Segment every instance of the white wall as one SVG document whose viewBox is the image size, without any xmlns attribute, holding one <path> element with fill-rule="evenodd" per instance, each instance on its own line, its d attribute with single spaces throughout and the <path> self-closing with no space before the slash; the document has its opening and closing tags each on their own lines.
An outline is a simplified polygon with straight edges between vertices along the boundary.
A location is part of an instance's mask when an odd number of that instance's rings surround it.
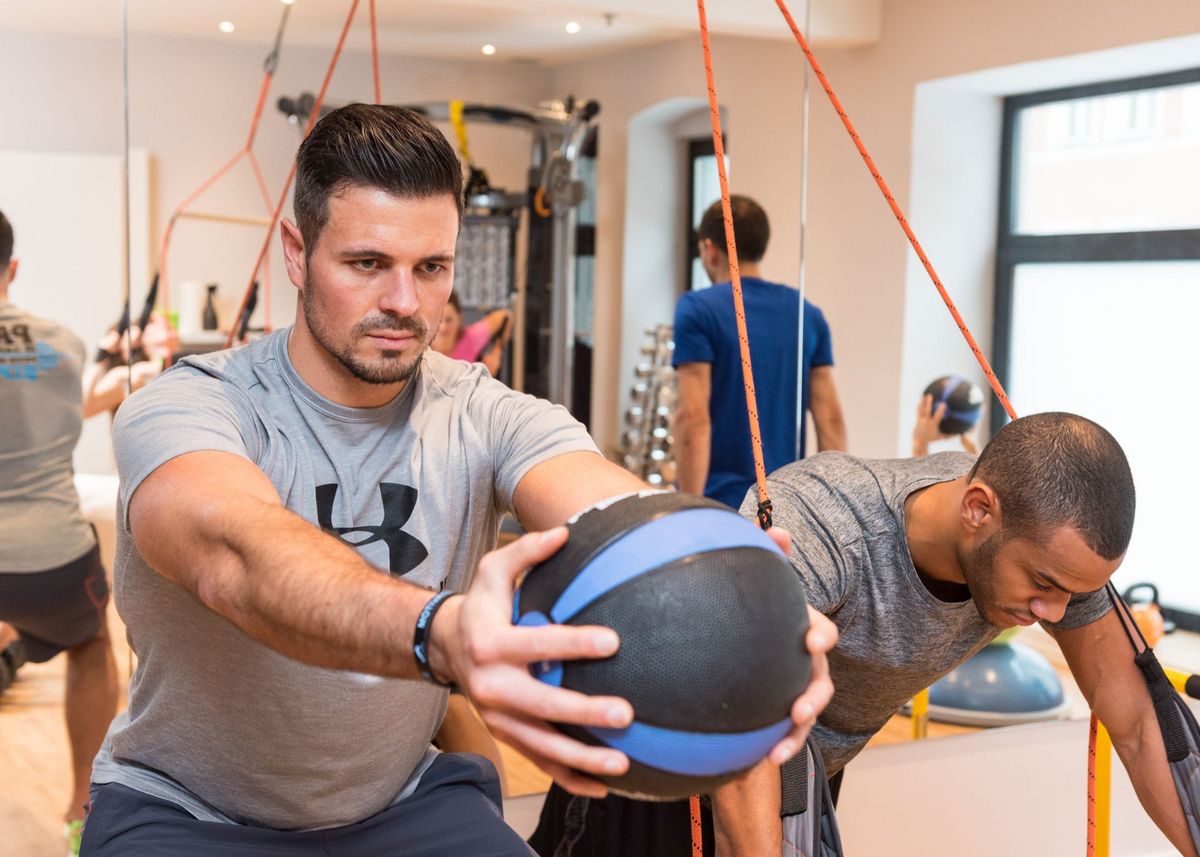
<svg viewBox="0 0 1200 857">
<path fill-rule="evenodd" d="M 991 357 L 992 305 L 998 202 L 999 157 L 1002 119 L 1000 98 L 949 85 L 925 84 L 918 87 L 914 109 L 913 186 L 908 216 L 919 228 L 918 238 L 984 354 Z M 916 403 L 930 381 L 950 373 L 971 379 L 987 391 L 987 381 L 915 252 L 908 254 L 904 295 L 902 347 L 895 454 L 910 455 Z M 980 437 L 987 437 L 989 395 L 980 424 Z"/>
<path fill-rule="evenodd" d="M 630 403 L 634 366 L 642 360 L 640 350 L 646 329 L 672 322 L 680 283 L 684 277 L 684 239 L 689 213 L 687 205 L 689 166 L 686 139 L 712 134 L 707 103 L 695 98 L 673 98 L 646 108 L 630 119 L 626 187 L 638 190 L 626 197 L 621 285 L 622 290 L 619 362 L 616 374 L 620 388 L 617 405 L 623 411 Z M 606 144 L 601 136 L 601 153 Z"/>
<path fill-rule="evenodd" d="M 132 145 L 145 148 L 152 156 L 151 233 L 155 249 L 171 210 L 245 144 L 262 77 L 262 62 L 268 47 L 236 42 L 133 34 L 130 46 L 130 104 Z M 0 76 L 14 84 L 6 88 L 5 122 L 0 123 L 0 150 L 119 153 L 122 145 L 121 43 L 111 40 L 0 32 Z M 526 65 L 381 56 L 383 99 L 400 103 L 456 98 L 528 107 L 551 96 L 544 69 Z M 241 297 L 266 229 L 186 221 L 177 225 L 170 255 L 170 279 L 216 281 L 228 304 Z M 336 35 L 332 33 L 330 50 L 284 45 L 254 149 L 274 201 L 278 196 L 300 137 L 275 108 L 277 97 L 319 90 Z M 530 137 L 519 130 L 470 124 L 471 153 L 488 171 L 494 184 L 523 189 L 529 160 Z M 242 163 L 194 204 L 197 210 L 256 215 L 267 213 L 248 164 Z M 346 51 L 332 80 L 328 98 L 342 103 L 373 97 L 369 54 Z M 295 303 L 274 238 L 272 242 L 272 321 L 275 326 L 291 323 Z M 112 294 L 113 320 L 119 312 L 119 294 Z M 290 217 L 290 199 L 283 212 Z"/>
</svg>

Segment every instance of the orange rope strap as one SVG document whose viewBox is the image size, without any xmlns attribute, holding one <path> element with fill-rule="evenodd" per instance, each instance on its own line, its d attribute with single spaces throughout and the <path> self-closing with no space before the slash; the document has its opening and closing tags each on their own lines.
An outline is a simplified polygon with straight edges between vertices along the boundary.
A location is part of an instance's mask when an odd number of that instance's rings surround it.
<svg viewBox="0 0 1200 857">
<path fill-rule="evenodd" d="M 711 49 L 704 0 L 697 0 L 697 4 L 715 152 L 719 178 L 727 253 L 729 259 L 735 312 L 752 447 L 759 500 L 758 521 L 764 530 L 771 526 L 771 505 L 767 489 L 757 405 L 752 368 L 739 265 L 736 247 L 718 104 L 712 65 Z"/>
<path fill-rule="evenodd" d="M 703 857 L 703 836 L 701 823 L 700 800 L 698 796 L 691 796 L 689 800 L 689 809 L 692 847 L 692 857 Z"/>
<path fill-rule="evenodd" d="M 275 227 L 279 220 L 283 207 L 286 202 L 296 170 L 296 164 L 294 159 L 272 215 L 271 221 L 235 318 L 240 319 L 245 312 L 254 288 L 255 277 L 267 257 Z M 358 6 L 359 0 L 352 0 L 350 7 L 321 87 L 315 101 L 303 134 L 303 139 L 308 136 L 320 115 L 320 111 L 335 69 L 343 49 L 348 32 Z M 225 343 L 226 348 L 233 347 L 237 326 L 231 328 Z"/>
<path fill-rule="evenodd" d="M 712 62 L 711 47 L 704 0 L 697 0 L 697 7 L 716 160 L 720 185 L 726 247 L 730 268 L 733 297 L 756 479 L 756 485 L 759 499 L 758 522 L 764 530 L 771 528 L 771 505 L 768 493 L 746 320 L 727 175 L 725 170 L 724 149 Z M 698 796 L 691 796 L 689 803 L 691 822 L 692 857 L 703 857 L 703 834 Z"/>
<path fill-rule="evenodd" d="M 991 387 L 1010 418 L 1017 419 L 1015 410 L 993 370 L 957 309 L 912 230 L 906 218 L 871 157 L 804 37 L 801 33 L 783 0 L 775 1 L 843 124 L 937 290 L 983 371 Z M 1088 758 L 1087 827 L 1087 839 L 1086 854 L 1090 857 L 1096 853 L 1097 846 L 1096 827 L 1096 797 L 1098 720 L 1093 712 L 1091 717 Z M 1106 849 L 1106 843 L 1098 843 L 1102 849 Z"/>
<path fill-rule="evenodd" d="M 224 176 L 244 157 L 249 161 L 266 210 L 271 211 L 271 201 L 261 170 L 252 150 L 270 86 L 277 68 L 280 47 L 290 8 L 285 5 L 273 46 L 264 63 L 264 71 L 246 142 L 236 154 L 198 187 L 175 208 L 168 220 L 160 245 L 158 270 L 160 285 L 159 305 L 164 313 L 170 313 L 170 285 L 168 271 L 170 245 L 176 223 L 180 216 L 188 210 L 192 203 Z M 269 264 L 260 265 L 263 271 L 265 288 L 264 297 L 264 314 L 269 328 L 270 306 L 270 275 Z M 235 319 L 234 328 L 238 326 Z"/>
<path fill-rule="evenodd" d="M 370 0 L 369 5 L 371 46 L 373 70 L 374 96 L 375 105 L 381 104 L 381 83 L 379 65 L 379 59 L 377 42 L 376 7 L 375 0 Z"/>
<path fill-rule="evenodd" d="M 933 267 L 929 259 L 912 230 L 903 212 L 868 152 L 818 62 L 783 1 L 775 1 L 833 106 L 900 225 L 967 342 L 997 396 L 1010 418 L 1016 419 L 1016 414 L 1003 388 Z"/>
<path fill-rule="evenodd" d="M 1091 720 L 1091 727 L 1089 732 L 1088 751 L 1087 783 L 1086 828 L 1086 856 L 1091 857 L 1095 854 L 1096 842 L 1096 769 L 1098 736 L 1097 719 L 1093 713 Z"/>
</svg>

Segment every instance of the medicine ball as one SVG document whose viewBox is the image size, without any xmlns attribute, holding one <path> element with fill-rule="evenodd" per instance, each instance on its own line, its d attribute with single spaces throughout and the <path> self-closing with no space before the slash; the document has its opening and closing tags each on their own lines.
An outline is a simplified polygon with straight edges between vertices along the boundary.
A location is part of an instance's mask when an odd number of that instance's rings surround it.
<svg viewBox="0 0 1200 857">
<path fill-rule="evenodd" d="M 633 797 L 667 800 L 708 792 L 760 761 L 791 729 L 790 708 L 808 684 L 812 665 L 804 642 L 808 624 L 804 592 L 787 558 L 760 528 L 725 506 L 704 498 L 667 492 L 648 492 L 605 502 L 568 521 L 568 542 L 552 557 L 529 571 L 514 599 L 514 623 L 525 626 L 556 624 L 609 626 L 620 635 L 620 649 L 611 658 L 537 663 L 530 668 L 541 681 L 589 695 L 616 695 L 630 701 L 635 720 L 626 730 L 556 724 L 561 731 L 583 742 L 622 750 L 631 760 L 627 774 L 605 780 L 613 791 Z"/>
<path fill-rule="evenodd" d="M 925 395 L 932 396 L 934 410 L 940 404 L 946 404 L 946 409 L 939 424 L 940 432 L 947 435 L 963 434 L 973 428 L 980 418 L 984 399 L 983 391 L 975 384 L 966 379 L 956 376 L 944 376 L 931 383 L 925 390 Z"/>
</svg>

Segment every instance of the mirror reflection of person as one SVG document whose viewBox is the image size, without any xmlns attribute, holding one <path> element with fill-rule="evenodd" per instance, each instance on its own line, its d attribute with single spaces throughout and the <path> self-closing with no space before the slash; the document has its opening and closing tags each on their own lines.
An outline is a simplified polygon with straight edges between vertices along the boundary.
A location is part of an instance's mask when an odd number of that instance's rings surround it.
<svg viewBox="0 0 1200 857">
<path fill-rule="evenodd" d="M 17 275 L 18 261 L 13 255 L 13 229 L 0 212 L 0 410 L 4 415 L 0 446 L 0 652 L 10 673 L 24 662 L 42 663 L 66 651 L 65 716 L 74 778 L 65 814 L 70 852 L 75 853 L 88 796 L 92 762 L 119 704 L 116 667 L 106 621 L 109 586 L 94 531 L 85 521 L 74 482 L 72 455 L 82 429 L 81 377 L 86 347 L 76 335 L 56 322 L 38 317 L 8 301 L 9 287 Z"/>
<path fill-rule="evenodd" d="M 512 313 L 506 309 L 494 310 L 470 325 L 463 326 L 461 305 L 456 294 L 452 292 L 444 309 L 438 329 L 431 345 L 432 349 L 454 359 L 483 363 L 493 377 L 498 376 L 505 347 L 511 337 L 512 325 Z"/>
<path fill-rule="evenodd" d="M 143 332 L 137 325 L 130 326 L 127 335 L 120 334 L 116 326 L 110 328 L 99 344 L 104 358 L 89 365 L 84 372 L 83 381 L 84 394 L 83 411 L 84 420 L 106 411 L 113 413 L 131 391 L 139 390 L 161 373 L 176 344 L 176 337 L 163 315 L 154 314 Z"/>
<path fill-rule="evenodd" d="M 975 456 L 980 454 L 976 435 L 977 426 L 959 434 L 948 434 L 942 431 L 940 425 L 948 407 L 947 402 L 940 402 L 935 405 L 933 396 L 925 393 L 918 405 L 916 423 L 914 427 L 912 441 L 912 457 L 928 456 L 931 442 L 958 438 L 965 452 Z"/>
<path fill-rule="evenodd" d="M 674 424 L 679 490 L 701 494 L 736 508 L 756 476 L 747 418 L 740 347 L 734 320 L 730 260 L 726 251 L 722 205 L 717 201 L 703 214 L 698 230 L 699 258 L 714 287 L 682 295 L 675 312 L 673 364 L 676 368 L 679 402 Z M 833 354 L 830 328 L 821 310 L 807 300 L 803 301 L 803 359 L 797 360 L 801 300 L 797 289 L 761 279 L 759 268 L 771 235 L 766 212 L 750 197 L 734 195 L 731 199 L 736 245 L 738 249 L 765 464 L 768 473 L 805 454 L 806 414 L 812 413 L 818 451 L 844 451 L 847 447 L 847 430 L 833 375 Z M 797 365 L 801 363 L 805 381 L 800 409 L 796 407 Z"/>
</svg>

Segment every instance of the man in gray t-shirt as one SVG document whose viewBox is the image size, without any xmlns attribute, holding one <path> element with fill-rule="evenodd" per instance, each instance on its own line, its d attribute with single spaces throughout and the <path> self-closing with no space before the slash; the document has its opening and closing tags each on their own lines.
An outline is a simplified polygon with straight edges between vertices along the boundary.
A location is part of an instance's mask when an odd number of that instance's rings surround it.
<svg viewBox="0 0 1200 857">
<path fill-rule="evenodd" d="M 836 695 L 813 728 L 813 741 L 831 775 L 841 770 L 907 700 L 986 646 L 1003 628 L 1039 622 L 1058 642 L 1079 685 L 1110 733 L 1146 811 L 1183 855 L 1195 855 L 1144 680 L 1134 663 L 1130 642 L 1103 589 L 1127 550 L 1134 518 L 1134 483 L 1123 451 L 1107 430 L 1079 416 L 1048 412 L 1010 422 L 987 446 L 977 461 L 960 452 L 899 461 L 867 461 L 832 452 L 783 467 L 767 479 L 776 523 L 793 534 L 791 563 L 804 582 L 811 605 L 835 621 L 840 641 L 828 657 Z M 780 809 L 779 775 L 766 764 L 734 789 L 738 795 L 717 805 L 718 823 L 735 829 L 751 807 Z M 760 840 L 761 853 L 780 853 L 777 826 Z M 758 500 L 753 493 L 744 500 L 740 513 L 753 518 Z"/>
<path fill-rule="evenodd" d="M 864 460 L 836 452 L 789 465 L 773 473 L 768 482 L 777 522 L 793 533 L 792 563 L 804 583 L 811 604 L 839 626 L 839 643 L 829 657 L 836 695 L 815 726 L 812 734 L 831 776 L 841 770 L 913 695 L 954 669 L 993 640 L 1002 629 L 985 619 L 966 582 L 940 580 L 915 566 L 906 533 L 906 500 L 933 486 L 952 486 L 973 468 L 973 456 L 950 452 L 915 459 Z M 1112 608 L 1103 590 L 1073 596 L 1055 630 L 1068 630 L 1093 622 Z M 742 514 L 753 514 L 748 500 L 742 507 Z M 999 621 L 1017 625 L 1017 616 Z"/>
<path fill-rule="evenodd" d="M 767 480 L 775 524 L 792 534 L 791 563 L 803 582 L 811 606 L 835 622 L 840 639 L 828 657 L 836 694 L 813 727 L 812 742 L 828 774 L 836 776 L 905 702 L 977 652 L 1006 627 L 1040 622 L 1058 641 L 1079 684 L 1110 731 L 1141 798 L 1157 824 L 1184 854 L 1193 854 L 1145 683 L 1133 663 L 1130 645 L 1103 589 L 1124 556 L 1132 531 L 1135 487 L 1122 449 L 1102 427 L 1072 414 L 1038 414 L 1015 421 L 998 433 L 977 461 L 959 452 L 906 460 L 867 461 L 832 451 L 776 469 Z M 718 844 L 735 839 L 743 845 L 731 853 L 796 854 L 797 833 L 807 820 L 792 807 L 781 824 L 780 771 L 765 763 L 742 780 L 718 790 L 713 801 Z M 672 822 L 670 804 L 632 809 L 619 797 L 589 809 L 581 849 L 591 854 L 636 855 L 649 830 L 662 834 Z M 679 857 L 689 853 L 685 810 L 677 831 L 668 837 L 675 850 L 657 852 L 655 857 Z M 739 510 L 747 519 L 757 517 L 758 495 L 751 489 Z M 564 813 L 559 804 L 541 819 L 548 831 Z M 609 819 L 629 819 L 620 830 Z"/>
<path fill-rule="evenodd" d="M 125 402 L 113 429 L 120 477 L 116 598 L 138 660 L 128 714 L 116 720 L 95 766 L 92 808 L 84 832 L 84 855 L 239 855 L 251 852 L 313 855 L 517 855 L 529 849 L 501 820 L 495 771 L 474 757 L 432 753 L 428 745 L 444 710 L 448 685 L 463 687 L 493 729 L 573 791 L 599 796 L 604 788 L 589 775 L 619 774 L 628 767 L 623 753 L 570 740 L 547 721 L 620 728 L 633 718 L 628 701 L 551 688 L 529 674 L 532 661 L 609 656 L 619 643 L 610 628 L 512 627 L 512 594 L 519 575 L 564 544 L 566 518 L 604 498 L 645 486 L 598 455 L 585 430 L 560 407 L 514 392 L 474 367 L 427 351 L 452 285 L 454 252 L 461 214 L 461 174 L 457 157 L 437 128 L 410 110 L 353 104 L 324 117 L 301 146 L 297 159 L 296 220 L 280 228 L 289 277 L 300 293 L 295 324 L 240 350 L 186 360 Z M 814 613 L 815 680 L 793 708 L 796 727 L 772 752 L 781 760 L 797 750 L 831 691 L 822 654 L 833 641 L 832 627 Z M 506 510 L 536 533 L 487 555 Z"/>
<path fill-rule="evenodd" d="M 105 617 L 109 589 L 95 536 L 82 514 L 74 481 L 73 454 L 82 429 L 82 371 L 86 350 L 78 337 L 59 323 L 38 317 L 7 300 L 19 264 L 13 256 L 13 227 L 0 212 L 0 414 L 0 610 L 0 691 L 23 661 L 44 662 L 66 651 L 67 689 L 64 702 L 74 781 L 65 815 L 69 837 L 78 829 L 88 798 L 91 764 L 104 731 L 116 711 L 118 693 L 115 663 Z"/>
</svg>

